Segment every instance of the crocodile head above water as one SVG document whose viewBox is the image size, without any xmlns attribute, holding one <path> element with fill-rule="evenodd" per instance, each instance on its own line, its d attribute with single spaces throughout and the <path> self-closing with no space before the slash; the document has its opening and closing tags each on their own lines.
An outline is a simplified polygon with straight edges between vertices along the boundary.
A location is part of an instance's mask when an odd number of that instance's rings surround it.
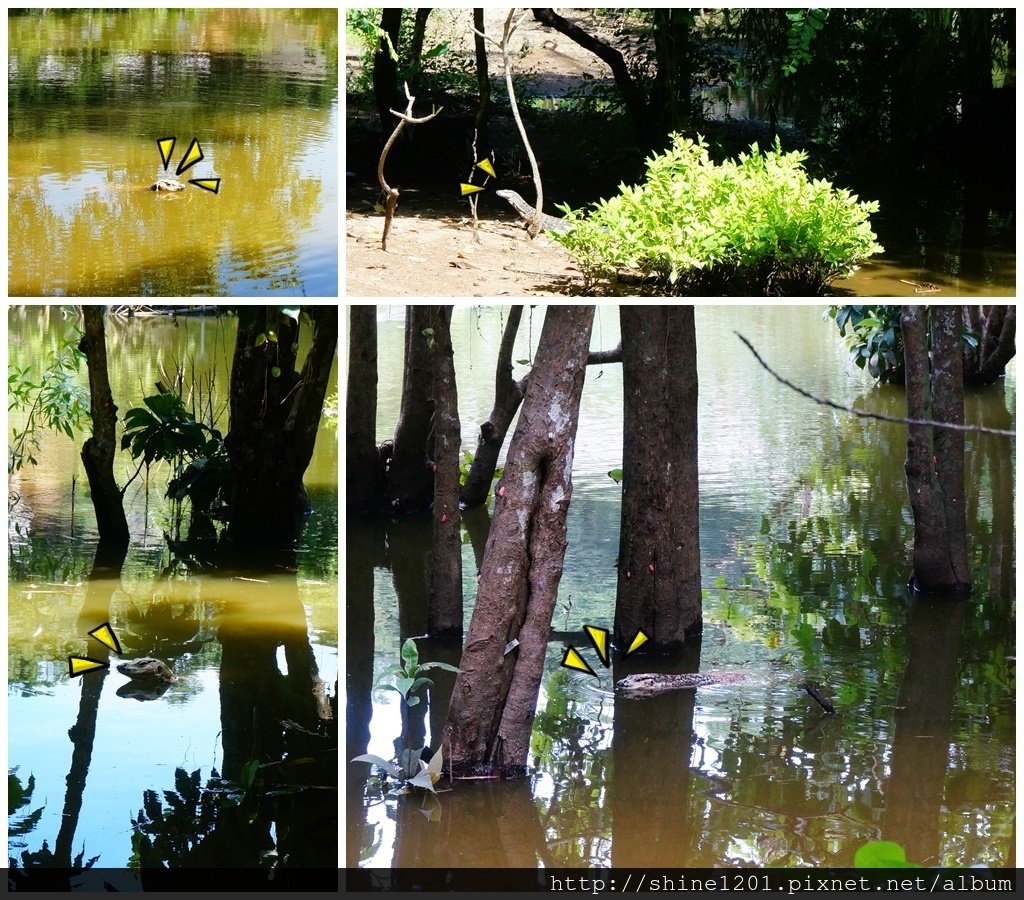
<svg viewBox="0 0 1024 900">
<path fill-rule="evenodd" d="M 168 684 L 178 680 L 167 664 L 155 658 L 146 657 L 119 663 L 116 667 L 119 672 L 136 681 L 154 684 Z"/>
<path fill-rule="evenodd" d="M 163 191 L 174 192 L 184 190 L 186 186 L 175 180 L 167 178 L 160 178 L 149 187 L 149 190 L 158 192 Z"/>
</svg>

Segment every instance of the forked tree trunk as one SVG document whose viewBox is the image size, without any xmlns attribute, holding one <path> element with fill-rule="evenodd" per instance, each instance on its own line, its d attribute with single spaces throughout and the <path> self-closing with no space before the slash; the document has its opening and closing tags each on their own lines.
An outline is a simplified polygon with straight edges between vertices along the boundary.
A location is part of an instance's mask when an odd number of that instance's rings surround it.
<svg viewBox="0 0 1024 900">
<path fill-rule="evenodd" d="M 312 456 L 337 344 L 338 308 L 333 305 L 312 305 L 304 308 L 312 325 L 312 341 L 300 373 L 296 369 L 299 323 L 274 307 L 241 306 L 230 383 L 230 429 L 225 441 L 231 462 L 232 484 L 228 537 L 236 554 L 264 562 L 268 551 L 291 550 L 300 535 L 309 506 L 302 479 Z"/>
<path fill-rule="evenodd" d="M 454 773 L 478 770 L 520 771 L 526 763 L 551 621 L 566 549 L 566 519 L 572 488 L 571 469 L 594 307 L 549 306 L 533 370 L 497 492 L 496 509 L 480 573 L 478 594 L 446 723 L 444 753 Z"/>
<path fill-rule="evenodd" d="M 970 587 L 967 557 L 964 488 L 964 440 L 962 432 L 925 425 L 908 425 L 907 458 L 905 468 L 914 521 L 913 587 L 924 592 L 967 593 Z M 901 318 L 906 365 L 906 385 L 908 418 L 963 424 L 963 380 L 960 335 L 962 319 L 960 307 L 903 306 Z M 926 337 L 927 318 L 931 317 L 931 356 L 930 363 Z"/>
<path fill-rule="evenodd" d="M 117 447 L 115 428 L 118 410 L 113 401 L 108 375 L 103 306 L 83 305 L 84 334 L 79 347 L 86 355 L 89 380 L 92 435 L 83 445 L 81 456 L 88 480 L 101 546 L 108 547 L 115 558 L 129 542 L 129 530 L 123 506 L 123 495 L 113 476 L 113 463 Z"/>
<path fill-rule="evenodd" d="M 461 437 L 457 390 L 450 330 L 452 307 L 431 307 L 433 374 L 433 400 L 435 413 L 434 494 L 432 513 L 432 552 L 428 614 L 428 634 L 433 637 L 461 636 L 463 627 L 462 580 L 459 493 L 459 469 Z"/>
<path fill-rule="evenodd" d="M 620 309 L 622 341 L 624 414 L 622 498 L 615 633 L 617 646 L 627 649 L 640 629 L 651 640 L 651 649 L 674 650 L 681 646 L 688 632 L 700 630 L 702 622 L 701 599 L 697 441 L 697 381 L 694 307 L 663 306 L 643 307 L 623 305 Z"/>
<path fill-rule="evenodd" d="M 382 503 L 382 484 L 376 440 L 377 362 L 377 339 L 376 306 L 351 306 L 349 312 L 350 319 L 346 415 L 346 507 L 350 510 L 367 511 Z"/>
</svg>

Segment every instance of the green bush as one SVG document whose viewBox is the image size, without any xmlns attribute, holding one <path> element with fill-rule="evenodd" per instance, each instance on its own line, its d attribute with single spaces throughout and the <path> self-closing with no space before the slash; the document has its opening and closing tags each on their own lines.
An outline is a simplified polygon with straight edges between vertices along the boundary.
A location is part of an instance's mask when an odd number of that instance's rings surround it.
<svg viewBox="0 0 1024 900">
<path fill-rule="evenodd" d="M 566 209 L 566 216 L 575 227 L 555 236 L 574 255 L 589 280 L 616 278 L 624 269 L 669 294 L 713 293 L 731 295 L 819 295 L 835 279 L 850 275 L 862 259 L 881 251 L 867 217 L 879 207 L 821 179 L 811 180 L 803 169 L 803 152 L 783 153 L 779 143 L 763 154 L 754 143 L 750 153 L 717 165 L 710 160 L 705 145 L 674 135 L 671 149 L 647 160 L 647 179 L 641 186 L 620 186 L 620 195 L 597 203 L 588 215 Z"/>
</svg>

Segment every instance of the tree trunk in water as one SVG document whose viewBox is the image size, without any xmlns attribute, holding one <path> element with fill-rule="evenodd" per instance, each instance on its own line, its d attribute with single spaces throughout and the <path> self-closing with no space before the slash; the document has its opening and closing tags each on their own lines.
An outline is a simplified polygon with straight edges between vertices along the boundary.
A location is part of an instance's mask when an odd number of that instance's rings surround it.
<svg viewBox="0 0 1024 900">
<path fill-rule="evenodd" d="M 113 476 L 113 463 L 117 447 L 115 428 L 118 408 L 113 403 L 108 374 L 104 322 L 104 306 L 83 305 L 84 335 L 78 348 L 86 354 L 89 378 L 92 436 L 83 445 L 81 456 L 89 483 L 92 501 L 96 515 L 100 544 L 110 547 L 114 557 L 129 543 L 129 530 L 124 510 L 122 493 Z"/>
<path fill-rule="evenodd" d="M 227 535 L 236 552 L 266 562 L 266 551 L 291 551 L 302 530 L 309 504 L 301 479 L 311 459 L 337 345 L 338 308 L 330 304 L 305 307 L 313 329 L 312 341 L 301 372 L 295 372 L 300 324 L 274 307 L 240 306 L 230 388 L 230 430 L 225 440 L 232 468 L 232 491 Z"/>
<path fill-rule="evenodd" d="M 405 333 L 405 350 L 402 397 L 387 485 L 387 502 L 398 512 L 413 512 L 425 509 L 430 505 L 433 494 L 432 450 L 429 446 L 432 428 L 433 410 L 431 392 L 433 363 L 427 344 L 426 330 L 430 328 L 430 309 L 424 306 L 408 306 L 406 310 Z"/>
<path fill-rule="evenodd" d="M 622 501 L 615 631 L 617 645 L 626 649 L 641 629 L 656 650 L 678 650 L 689 631 L 700 631 L 702 621 L 699 535 L 699 502 L 697 456 L 697 382 L 694 308 L 621 306 L 620 313 L 622 339 L 624 415 Z"/>
<path fill-rule="evenodd" d="M 512 377 L 512 354 L 523 310 L 523 306 L 513 306 L 510 310 L 501 341 L 495 371 L 495 395 L 494 404 L 488 420 L 481 425 L 477 448 L 467 477 L 461 493 L 461 501 L 468 508 L 481 505 L 486 502 L 497 464 L 498 457 L 508 429 L 518 410 L 525 392 L 527 379 L 516 382 Z"/>
<path fill-rule="evenodd" d="M 428 634 L 433 637 L 461 636 L 463 627 L 462 579 L 459 492 L 459 469 L 461 437 L 457 390 L 450 330 L 452 307 L 431 307 L 433 349 L 433 399 L 435 414 L 434 497 L 432 513 L 433 533 L 430 590 L 428 609 Z"/>
<path fill-rule="evenodd" d="M 964 452 L 963 433 L 924 425 L 908 425 L 907 457 L 905 467 L 914 521 L 913 587 L 924 592 L 968 592 L 970 584 L 967 562 L 964 496 Z M 906 366 L 907 415 L 912 419 L 928 419 L 963 424 L 963 380 L 960 341 L 960 307 L 903 306 L 902 326 Z M 926 337 L 926 320 L 930 313 L 932 349 L 930 365 Z"/>
<path fill-rule="evenodd" d="M 351 306 L 350 310 L 349 349 L 346 409 L 346 507 L 351 510 L 368 511 L 382 502 L 379 458 L 376 441 L 377 361 L 377 339 L 376 306 Z"/>
<path fill-rule="evenodd" d="M 526 765 L 532 726 L 566 544 L 566 517 L 572 489 L 571 468 L 588 349 L 595 307 L 550 306 L 547 312 L 536 359 L 498 492 L 497 505 L 480 574 L 478 595 L 445 727 L 445 758 L 457 774 L 477 769 L 519 771 Z"/>
</svg>

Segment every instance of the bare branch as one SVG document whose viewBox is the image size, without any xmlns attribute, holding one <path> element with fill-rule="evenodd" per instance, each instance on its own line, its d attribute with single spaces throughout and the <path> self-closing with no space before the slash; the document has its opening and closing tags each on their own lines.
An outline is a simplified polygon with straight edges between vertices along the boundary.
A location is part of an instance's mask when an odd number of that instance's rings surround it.
<svg viewBox="0 0 1024 900">
<path fill-rule="evenodd" d="M 400 120 L 385 145 L 379 158 L 377 170 L 378 181 L 386 196 L 385 222 L 382 237 L 382 250 L 386 252 L 387 237 L 390 229 L 399 194 L 398 189 L 390 186 L 386 181 L 384 175 L 384 167 L 387 156 L 401 131 L 406 124 L 415 125 L 430 121 L 440 112 L 441 108 L 434 109 L 430 115 L 419 118 L 412 118 L 412 111 L 415 98 L 410 93 L 407 83 L 404 87 L 408 103 L 405 114 L 392 109 L 389 111 Z"/>
<path fill-rule="evenodd" d="M 921 425 L 958 431 L 983 433 L 995 435 L 1015 437 L 1016 431 L 990 428 L 978 425 L 965 425 L 922 419 L 915 419 L 868 412 L 855 409 L 815 395 L 797 386 L 774 371 L 762 358 L 750 342 L 738 332 L 733 332 L 747 347 L 761 366 L 779 382 L 794 391 L 818 404 L 859 417 L 912 425 Z"/>
</svg>

